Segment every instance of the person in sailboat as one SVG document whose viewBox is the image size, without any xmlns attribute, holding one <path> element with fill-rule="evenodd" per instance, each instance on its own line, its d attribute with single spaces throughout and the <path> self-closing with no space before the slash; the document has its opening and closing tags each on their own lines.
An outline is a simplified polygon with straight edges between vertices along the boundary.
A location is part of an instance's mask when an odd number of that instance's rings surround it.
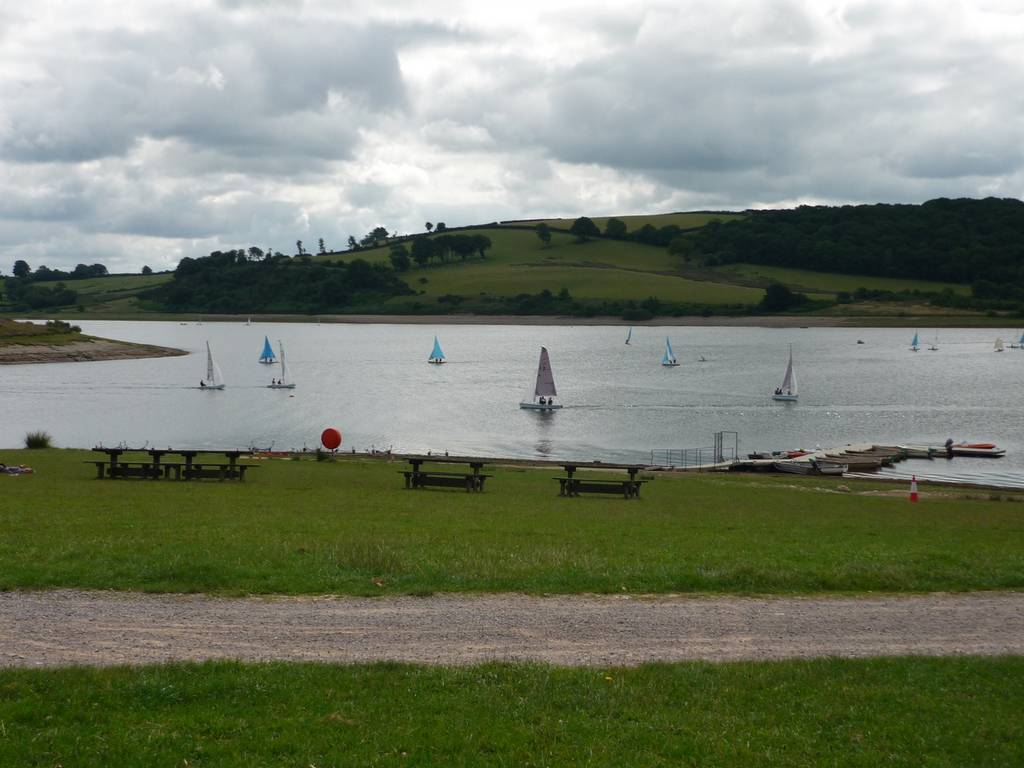
<svg viewBox="0 0 1024 768">
<path fill-rule="evenodd" d="M 539 399 L 539 404 L 541 405 L 545 405 L 547 402 L 544 396 L 541 396 Z"/>
<path fill-rule="evenodd" d="M 206 385 L 204 380 L 201 379 L 200 384 L 200 388 L 205 388 Z"/>
</svg>

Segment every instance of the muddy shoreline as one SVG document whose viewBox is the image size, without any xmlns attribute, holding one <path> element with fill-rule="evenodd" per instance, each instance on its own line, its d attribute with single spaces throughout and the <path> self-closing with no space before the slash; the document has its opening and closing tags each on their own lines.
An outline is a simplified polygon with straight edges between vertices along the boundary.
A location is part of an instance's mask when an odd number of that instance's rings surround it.
<svg viewBox="0 0 1024 768">
<path fill-rule="evenodd" d="M 0 346 L 0 365 L 38 364 L 151 358 L 177 356 L 189 354 L 183 350 L 152 345 L 137 344 L 94 337 L 84 336 L 82 340 L 58 345 L 36 344 L 13 344 Z"/>
</svg>

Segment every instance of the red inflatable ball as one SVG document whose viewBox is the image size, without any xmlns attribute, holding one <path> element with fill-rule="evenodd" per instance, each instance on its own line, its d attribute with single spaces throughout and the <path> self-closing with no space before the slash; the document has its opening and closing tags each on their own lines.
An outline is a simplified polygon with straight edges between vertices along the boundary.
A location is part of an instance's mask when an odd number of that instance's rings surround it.
<svg viewBox="0 0 1024 768">
<path fill-rule="evenodd" d="M 334 428 L 326 428 L 321 435 L 321 441 L 324 447 L 330 450 L 335 450 L 342 444 L 342 433 L 338 430 Z"/>
</svg>

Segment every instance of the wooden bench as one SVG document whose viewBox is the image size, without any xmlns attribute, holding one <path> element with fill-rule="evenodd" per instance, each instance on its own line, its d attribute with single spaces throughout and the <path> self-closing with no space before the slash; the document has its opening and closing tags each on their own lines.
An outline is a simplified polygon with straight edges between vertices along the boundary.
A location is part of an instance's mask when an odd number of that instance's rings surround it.
<svg viewBox="0 0 1024 768">
<path fill-rule="evenodd" d="M 406 470 L 401 472 L 405 478 L 405 488 L 410 489 L 422 488 L 428 486 L 465 488 L 467 492 L 483 492 L 485 480 L 491 475 L 476 473 Z"/>
<path fill-rule="evenodd" d="M 465 488 L 467 492 L 483 492 L 485 480 L 492 475 L 481 474 L 481 469 L 485 466 L 485 462 L 473 457 L 456 457 L 437 455 L 407 455 L 398 457 L 407 460 L 411 468 L 400 472 L 404 476 L 406 489 L 417 489 L 429 486 L 457 488 Z M 428 470 L 421 469 L 424 463 L 459 464 L 467 464 L 472 471 L 462 471 L 456 472 Z"/>
<path fill-rule="evenodd" d="M 97 468 L 97 479 L 135 478 L 150 479 L 167 479 L 173 474 L 175 479 L 180 479 L 180 474 L 183 463 L 158 463 L 150 461 L 143 461 L 133 462 L 121 461 L 112 465 L 106 461 L 86 461 L 85 463 L 92 464 Z"/>
<path fill-rule="evenodd" d="M 578 496 L 583 493 L 621 494 L 625 499 L 639 498 L 640 488 L 644 481 L 627 479 L 606 479 L 562 477 L 556 479 L 560 484 L 559 496 Z"/>
<path fill-rule="evenodd" d="M 201 479 L 216 479 L 222 481 L 230 479 L 237 479 L 244 483 L 246 471 L 254 467 L 250 465 L 231 463 L 207 463 L 193 463 L 184 467 L 181 473 L 182 478 L 186 480 Z"/>
<path fill-rule="evenodd" d="M 158 449 L 102 448 L 96 447 L 95 451 L 105 453 L 109 459 L 105 461 L 87 461 L 96 466 L 98 479 L 126 479 L 130 478 L 190 480 L 197 479 L 236 480 L 244 481 L 246 470 L 254 466 L 237 463 L 242 451 L 213 451 Z M 227 462 L 194 462 L 198 454 L 213 454 L 226 458 Z M 147 453 L 150 460 L 122 461 L 121 456 L 127 453 Z M 183 461 L 162 461 L 163 457 L 169 454 L 183 457 Z"/>
<path fill-rule="evenodd" d="M 637 475 L 642 468 L 642 465 L 626 465 L 606 464 L 601 462 L 573 463 L 562 464 L 566 477 L 556 478 L 560 484 L 559 495 L 573 497 L 585 493 L 622 494 L 625 499 L 639 498 L 641 486 L 645 481 L 637 479 Z M 623 470 L 628 474 L 628 478 L 577 478 L 574 473 L 580 468 L 611 470 Z"/>
</svg>

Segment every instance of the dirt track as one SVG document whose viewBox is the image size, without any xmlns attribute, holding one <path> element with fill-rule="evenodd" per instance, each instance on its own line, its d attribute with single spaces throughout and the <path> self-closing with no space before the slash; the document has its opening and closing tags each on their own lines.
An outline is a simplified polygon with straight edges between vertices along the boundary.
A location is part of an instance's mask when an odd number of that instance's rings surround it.
<svg viewBox="0 0 1024 768">
<path fill-rule="evenodd" d="M 1024 654 L 1024 593 L 988 593 L 870 598 L 711 598 L 587 596 L 536 597 L 516 595 L 373 598 L 235 598 L 68 591 L 0 593 L 0 666 L 117 665 L 222 658 L 246 660 L 309 660 L 346 663 L 385 660 L 454 665 L 494 660 L 531 660 L 581 666 L 630 665 L 653 661 L 766 659 L 826 656 Z"/>
</svg>

